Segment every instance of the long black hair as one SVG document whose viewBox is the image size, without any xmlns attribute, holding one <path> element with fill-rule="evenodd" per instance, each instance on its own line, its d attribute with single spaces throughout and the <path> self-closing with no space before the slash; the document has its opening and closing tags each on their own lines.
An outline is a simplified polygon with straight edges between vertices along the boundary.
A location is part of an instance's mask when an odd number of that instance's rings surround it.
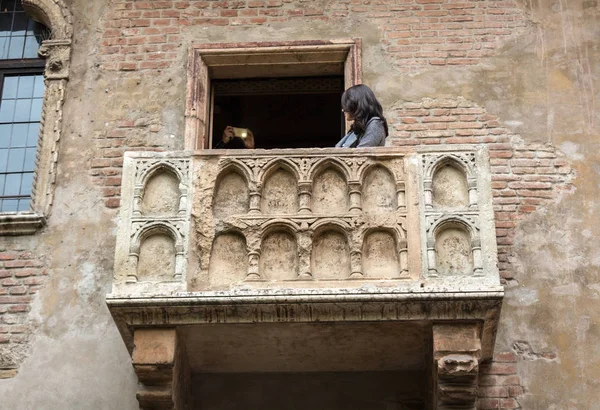
<svg viewBox="0 0 600 410">
<path fill-rule="evenodd" d="M 360 135 L 366 131 L 367 122 L 374 117 L 378 117 L 383 121 L 386 137 L 388 134 L 388 127 L 387 122 L 383 114 L 383 110 L 381 105 L 377 100 L 372 90 L 367 85 L 359 84 L 349 88 L 342 94 L 341 102 L 343 110 L 348 113 L 353 117 L 353 122 L 351 129 L 355 134 Z"/>
</svg>

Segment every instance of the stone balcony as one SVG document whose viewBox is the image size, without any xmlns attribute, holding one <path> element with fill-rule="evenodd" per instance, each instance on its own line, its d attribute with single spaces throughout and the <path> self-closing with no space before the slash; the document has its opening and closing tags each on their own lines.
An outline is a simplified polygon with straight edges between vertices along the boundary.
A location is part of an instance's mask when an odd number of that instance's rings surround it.
<svg viewBox="0 0 600 410">
<path fill-rule="evenodd" d="M 503 292 L 499 282 L 488 156 L 484 149 L 471 146 L 436 147 L 427 149 L 393 148 L 361 149 L 315 149 L 147 153 L 130 152 L 125 155 L 121 207 L 118 224 L 113 288 L 106 300 L 128 348 L 133 351 L 138 329 L 174 329 L 179 345 L 190 351 L 194 325 L 202 324 L 379 322 L 418 323 L 438 365 L 438 403 L 463 403 L 443 392 L 443 386 L 457 383 L 445 380 L 443 375 L 459 368 L 463 385 L 466 374 L 475 374 L 479 361 L 491 358 Z M 456 353 L 448 364 L 444 361 L 449 351 Z M 474 402 L 473 391 L 460 394 Z M 466 352 L 455 346 L 469 346 Z"/>
</svg>

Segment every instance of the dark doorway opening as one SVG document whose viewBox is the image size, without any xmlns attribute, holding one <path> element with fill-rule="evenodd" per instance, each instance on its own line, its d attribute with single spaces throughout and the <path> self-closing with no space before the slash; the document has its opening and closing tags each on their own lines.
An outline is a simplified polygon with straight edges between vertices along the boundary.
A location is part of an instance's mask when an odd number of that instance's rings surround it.
<svg viewBox="0 0 600 410">
<path fill-rule="evenodd" d="M 232 80 L 213 80 L 212 129 L 212 148 L 218 143 L 226 126 L 231 126 L 250 129 L 255 135 L 255 148 L 269 149 L 274 148 L 296 148 L 333 147 L 344 134 L 345 125 L 340 103 L 341 97 L 344 90 L 344 76 L 327 76 L 321 77 L 236 79 Z"/>
</svg>

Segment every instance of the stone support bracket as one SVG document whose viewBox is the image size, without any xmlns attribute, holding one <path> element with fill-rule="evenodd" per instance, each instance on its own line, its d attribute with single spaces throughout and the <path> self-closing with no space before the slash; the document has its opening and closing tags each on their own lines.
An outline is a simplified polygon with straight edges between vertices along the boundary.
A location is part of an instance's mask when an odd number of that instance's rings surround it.
<svg viewBox="0 0 600 410">
<path fill-rule="evenodd" d="M 450 409 L 475 410 L 477 396 L 479 365 L 482 355 L 481 340 L 480 336 L 481 328 L 478 323 L 465 324 L 433 324 L 433 346 L 435 397 L 436 409 L 441 410 Z"/>
<path fill-rule="evenodd" d="M 141 410 L 151 409 L 170 410 L 185 410 L 193 408 L 189 388 L 190 372 L 184 346 L 180 342 L 175 328 L 167 329 L 139 329 L 134 332 L 134 349 L 132 357 L 134 368 L 138 377 L 139 385 L 137 397 Z"/>
</svg>

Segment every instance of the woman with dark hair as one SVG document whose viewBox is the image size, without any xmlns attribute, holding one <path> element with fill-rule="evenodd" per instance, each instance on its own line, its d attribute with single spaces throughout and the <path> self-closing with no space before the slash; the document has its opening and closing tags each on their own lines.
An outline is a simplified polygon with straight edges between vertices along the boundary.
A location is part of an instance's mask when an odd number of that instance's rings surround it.
<svg viewBox="0 0 600 410">
<path fill-rule="evenodd" d="M 343 137 L 335 146 L 345 148 L 383 146 L 388 133 L 388 127 L 387 122 L 383 115 L 383 110 L 381 105 L 377 100 L 373 92 L 368 86 L 360 84 L 349 88 L 342 94 L 342 110 L 345 114 L 346 120 L 353 121 L 350 132 Z"/>
</svg>

